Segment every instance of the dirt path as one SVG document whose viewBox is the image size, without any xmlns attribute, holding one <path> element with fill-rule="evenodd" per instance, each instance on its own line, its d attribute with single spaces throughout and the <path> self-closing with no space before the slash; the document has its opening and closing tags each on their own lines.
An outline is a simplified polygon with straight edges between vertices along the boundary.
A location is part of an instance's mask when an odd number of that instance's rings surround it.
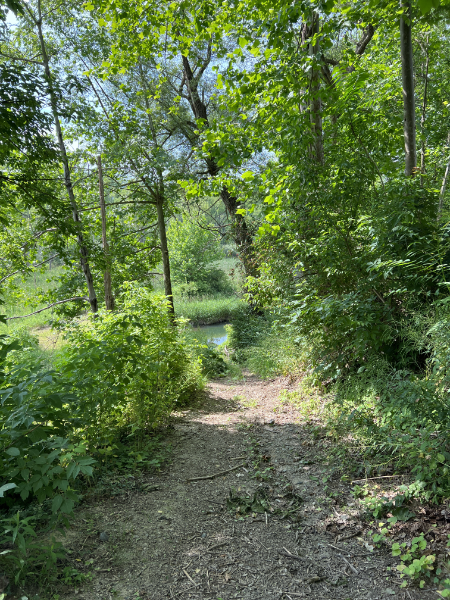
<svg viewBox="0 0 450 600">
<path fill-rule="evenodd" d="M 393 563 L 387 551 L 368 552 L 361 537 L 367 525 L 359 520 L 347 488 L 338 481 L 323 482 L 326 467 L 313 458 L 317 455 L 312 437 L 301 424 L 296 411 L 279 404 L 279 393 L 290 385 L 284 380 L 263 381 L 248 375 L 243 382 L 223 380 L 211 382 L 208 397 L 202 405 L 175 417 L 172 441 L 175 447 L 173 461 L 166 474 L 148 478 L 142 492 L 131 491 L 87 507 L 78 517 L 68 539 L 74 560 L 96 571 L 95 579 L 69 596 L 87 600 L 240 599 L 245 600 L 300 599 L 358 600 L 398 598 L 425 600 L 438 597 L 432 591 L 400 590 L 398 578 L 386 568 Z M 229 471 L 214 478 L 188 482 L 192 478 Z M 98 531 L 104 532 L 107 541 L 100 542 Z"/>
</svg>

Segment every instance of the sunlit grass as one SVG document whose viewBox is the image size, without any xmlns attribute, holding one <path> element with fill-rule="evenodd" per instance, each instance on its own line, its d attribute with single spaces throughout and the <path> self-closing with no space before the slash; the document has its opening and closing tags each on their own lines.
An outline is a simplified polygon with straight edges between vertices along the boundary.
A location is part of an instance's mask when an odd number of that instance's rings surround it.
<svg viewBox="0 0 450 600">
<path fill-rule="evenodd" d="M 205 325 L 229 321 L 232 317 L 234 311 L 244 302 L 236 296 L 231 296 L 207 296 L 197 297 L 190 299 L 174 299 L 175 311 L 177 316 L 186 318 L 191 321 L 194 325 Z"/>
<path fill-rule="evenodd" d="M 25 281 L 21 282 L 19 287 L 20 292 L 11 293 L 6 292 L 3 297 L 4 303 L 0 308 L 0 312 L 6 315 L 6 317 L 20 317 L 34 312 L 46 306 L 46 303 L 34 303 L 33 301 L 36 296 L 37 292 L 46 292 L 56 285 L 54 281 L 47 281 L 52 277 L 57 276 L 61 271 L 63 267 L 55 267 L 53 269 L 35 273 Z M 52 315 L 52 309 L 28 317 L 8 320 L 6 325 L 0 325 L 0 332 L 5 333 L 13 331 L 18 327 L 25 327 L 30 330 L 35 330 L 46 326 Z"/>
</svg>

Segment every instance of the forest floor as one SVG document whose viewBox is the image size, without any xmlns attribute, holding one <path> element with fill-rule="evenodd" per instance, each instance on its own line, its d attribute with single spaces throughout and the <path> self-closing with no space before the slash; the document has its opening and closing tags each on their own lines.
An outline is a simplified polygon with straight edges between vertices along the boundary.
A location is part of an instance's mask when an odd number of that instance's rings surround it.
<svg viewBox="0 0 450 600">
<path fill-rule="evenodd" d="M 296 387 L 286 379 L 262 380 L 248 373 L 241 381 L 223 379 L 211 382 L 204 398 L 188 410 L 175 414 L 168 438 L 173 447 L 171 463 L 163 474 L 129 478 L 115 496 L 88 500 L 80 508 L 64 542 L 75 565 L 94 574 L 93 580 L 58 598 L 85 600 L 162 600 L 212 599 L 271 600 L 325 599 L 329 600 L 436 599 L 436 592 L 414 589 L 402 590 L 396 570 L 388 570 L 396 564 L 387 547 L 370 550 L 369 523 L 362 516 L 350 493 L 350 486 L 341 482 L 339 475 L 326 480 L 326 443 L 313 437 L 293 407 L 280 402 L 280 391 Z"/>
</svg>

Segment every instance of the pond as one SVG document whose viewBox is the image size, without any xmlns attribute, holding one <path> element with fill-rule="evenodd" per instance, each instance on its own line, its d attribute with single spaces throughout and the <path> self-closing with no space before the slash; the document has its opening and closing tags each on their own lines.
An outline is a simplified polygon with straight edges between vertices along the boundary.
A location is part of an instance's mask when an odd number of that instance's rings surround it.
<svg viewBox="0 0 450 600">
<path fill-rule="evenodd" d="M 227 333 L 225 329 L 225 322 L 220 324 L 208 325 L 198 327 L 197 329 L 208 336 L 208 341 L 217 345 L 221 344 L 227 340 Z"/>
</svg>

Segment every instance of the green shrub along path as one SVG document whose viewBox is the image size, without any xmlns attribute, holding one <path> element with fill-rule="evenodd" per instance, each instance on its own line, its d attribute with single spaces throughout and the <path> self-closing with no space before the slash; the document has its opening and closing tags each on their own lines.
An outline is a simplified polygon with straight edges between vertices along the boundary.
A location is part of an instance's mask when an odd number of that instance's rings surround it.
<svg viewBox="0 0 450 600">
<path fill-rule="evenodd" d="M 68 550 L 67 563 L 87 579 L 67 592 L 59 589 L 57 598 L 92 600 L 155 600 L 177 598 L 262 600 L 304 598 L 339 600 L 378 600 L 392 598 L 435 599 L 435 592 L 415 589 L 401 590 L 400 571 L 391 568 L 398 563 L 387 545 L 374 543 L 370 531 L 374 526 L 365 518 L 366 510 L 351 493 L 351 486 L 341 481 L 341 474 L 328 462 L 329 442 L 321 437 L 302 412 L 283 401 L 286 394 L 297 388 L 284 378 L 267 381 L 247 373 L 241 380 L 225 379 L 211 381 L 205 395 L 190 409 L 174 413 L 165 443 L 172 446 L 171 460 L 157 474 L 116 477 L 114 486 L 100 498 L 88 497 L 78 509 L 64 540 Z M 415 520 L 417 534 L 424 523 L 423 516 L 418 515 Z"/>
</svg>

